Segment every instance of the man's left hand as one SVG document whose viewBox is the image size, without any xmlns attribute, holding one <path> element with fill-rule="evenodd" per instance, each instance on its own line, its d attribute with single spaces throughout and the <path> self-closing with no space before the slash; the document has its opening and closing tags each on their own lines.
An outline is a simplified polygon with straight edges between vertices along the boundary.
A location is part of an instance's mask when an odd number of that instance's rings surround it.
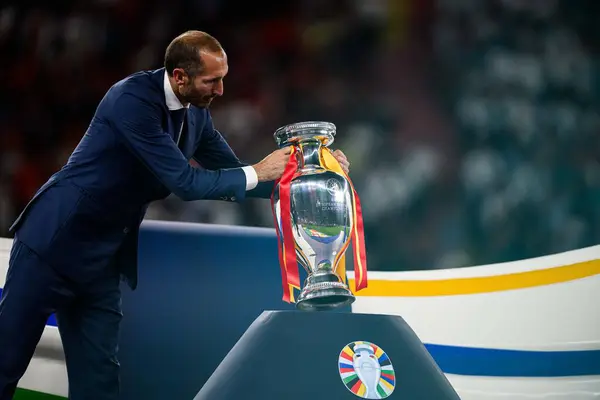
<svg viewBox="0 0 600 400">
<path fill-rule="evenodd" d="M 345 173 L 348 174 L 349 172 L 349 168 L 350 164 L 345 155 L 342 151 L 338 149 L 333 152 L 333 154 L 336 159 L 339 163 Z"/>
</svg>

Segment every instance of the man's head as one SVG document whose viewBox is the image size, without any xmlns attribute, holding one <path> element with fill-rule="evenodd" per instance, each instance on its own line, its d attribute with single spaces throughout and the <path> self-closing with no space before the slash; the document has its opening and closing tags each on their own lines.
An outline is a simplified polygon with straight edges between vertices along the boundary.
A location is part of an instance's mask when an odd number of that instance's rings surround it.
<svg viewBox="0 0 600 400">
<path fill-rule="evenodd" d="M 223 79 L 228 71 L 227 57 L 219 42 L 209 34 L 199 31 L 188 31 L 175 38 L 166 49 L 164 65 L 168 74 L 175 86 L 174 91 L 183 103 L 190 103 L 198 107 L 206 107 L 210 105 L 212 99 L 223 94 Z"/>
</svg>

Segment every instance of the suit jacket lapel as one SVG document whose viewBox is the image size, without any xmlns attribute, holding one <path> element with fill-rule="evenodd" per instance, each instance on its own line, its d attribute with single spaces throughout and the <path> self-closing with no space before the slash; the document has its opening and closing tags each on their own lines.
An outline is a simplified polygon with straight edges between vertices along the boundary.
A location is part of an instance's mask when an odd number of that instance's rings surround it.
<svg viewBox="0 0 600 400">
<path fill-rule="evenodd" d="M 157 90 L 160 94 L 160 103 L 162 106 L 168 117 L 168 130 L 175 143 L 177 142 L 177 136 L 179 133 L 179 126 L 174 126 L 174 121 L 166 104 L 163 85 L 164 83 L 164 76 L 165 68 L 163 67 L 149 72 L 152 80 Z M 186 158 L 190 158 L 193 151 L 192 143 L 195 143 L 196 137 L 195 125 L 196 121 L 195 113 L 192 106 L 190 106 L 186 113 L 187 125 L 187 133 L 183 139 L 184 142 L 179 145 Z"/>
</svg>

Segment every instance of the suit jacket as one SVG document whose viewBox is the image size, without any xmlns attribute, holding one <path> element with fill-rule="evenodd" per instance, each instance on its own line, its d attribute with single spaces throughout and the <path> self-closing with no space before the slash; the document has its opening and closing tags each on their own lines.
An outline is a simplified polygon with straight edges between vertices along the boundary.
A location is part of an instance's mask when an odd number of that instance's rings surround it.
<svg viewBox="0 0 600 400">
<path fill-rule="evenodd" d="M 247 196 L 269 198 L 273 186 L 272 182 L 260 183 L 252 191 L 246 191 L 246 176 L 241 167 L 247 165 L 240 161 L 214 126 L 208 109 L 190 106 L 187 113 L 188 133 L 181 149 L 175 143 L 180 128 L 174 125 L 166 103 L 164 86 L 164 67 L 158 70 L 138 72 L 118 82 L 110 88 L 99 104 L 87 130 L 66 164 L 40 188 L 10 228 L 18 238 L 35 251 L 42 259 L 69 278 L 81 283 L 89 282 L 114 261 L 132 289 L 137 286 L 137 251 L 139 227 L 150 202 L 164 198 L 173 193 L 185 201 L 204 199 L 224 200 L 242 202 Z M 204 168 L 195 168 L 188 163 L 193 158 Z"/>
</svg>

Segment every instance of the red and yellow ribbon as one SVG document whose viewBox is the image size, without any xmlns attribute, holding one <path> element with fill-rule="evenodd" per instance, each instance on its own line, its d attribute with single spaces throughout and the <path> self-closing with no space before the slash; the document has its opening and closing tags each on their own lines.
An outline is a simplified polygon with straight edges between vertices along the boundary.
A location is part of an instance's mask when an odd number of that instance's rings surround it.
<svg viewBox="0 0 600 400">
<path fill-rule="evenodd" d="M 278 240 L 279 259 L 281 270 L 283 290 L 283 300 L 289 303 L 294 301 L 294 288 L 300 289 L 300 281 L 295 249 L 295 242 L 293 236 L 291 220 L 291 211 L 290 184 L 297 174 L 298 164 L 295 147 L 292 147 L 288 162 L 281 178 L 275 182 L 273 193 L 271 197 L 271 202 L 275 223 Z M 277 228 L 278 224 L 273 195 L 278 183 L 279 185 L 281 231 Z"/>
<path fill-rule="evenodd" d="M 297 148 L 292 147 L 288 163 L 281 178 L 275 182 L 275 189 L 279 183 L 281 231 L 277 229 L 279 257 L 281 270 L 283 291 L 283 300 L 289 303 L 294 302 L 294 288 L 300 289 L 300 283 L 294 238 L 292 233 L 290 186 L 291 182 L 298 174 Z M 353 192 L 352 200 L 353 225 L 350 239 L 339 252 L 334 263 L 337 267 L 336 272 L 346 283 L 346 260 L 345 253 L 349 244 L 352 243 L 355 275 L 355 292 L 367 287 L 367 270 L 366 253 L 364 239 L 364 226 L 360 201 L 355 189 L 348 175 L 344 172 L 339 163 L 328 148 L 322 146 L 320 157 L 322 166 L 326 169 L 344 176 L 349 183 Z M 276 228 L 278 224 L 273 195 L 271 195 L 271 202 Z"/>
<path fill-rule="evenodd" d="M 349 177 L 343 170 L 329 148 L 322 147 L 321 156 L 321 162 L 324 168 L 344 176 L 350 185 L 353 193 L 352 199 L 353 203 L 352 205 L 353 219 L 354 223 L 352 229 L 350 241 L 348 243 L 352 242 L 355 278 L 355 292 L 367 287 L 367 268 L 366 251 L 364 237 L 364 224 L 362 214 L 362 209 L 359 197 Z M 345 281 L 346 277 L 346 266 L 345 255 L 346 247 L 340 251 L 341 257 L 336 271 Z"/>
</svg>

